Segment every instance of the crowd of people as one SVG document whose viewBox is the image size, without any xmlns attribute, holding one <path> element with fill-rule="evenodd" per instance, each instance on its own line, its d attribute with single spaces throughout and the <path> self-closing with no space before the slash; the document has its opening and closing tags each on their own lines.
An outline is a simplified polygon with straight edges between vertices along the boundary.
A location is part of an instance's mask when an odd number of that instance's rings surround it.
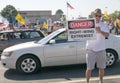
<svg viewBox="0 0 120 83">
<path fill-rule="evenodd" d="M 109 33 L 116 34 L 114 35 L 119 35 L 119 30 L 120 26 L 119 28 L 118 23 L 115 23 L 110 20 L 108 23 Z"/>
<path fill-rule="evenodd" d="M 39 23 L 35 24 L 37 23 L 33 24 L 30 24 L 18 26 L 10 24 L 6 25 L 7 24 L 0 23 L 0 31 L 10 30 L 13 29 L 13 30 L 18 29 L 38 29 L 42 30 L 45 34 L 49 34 L 53 32 L 53 31 L 57 31 L 55 30 L 62 28 L 60 27 L 65 27 L 65 24 L 60 22 L 61 21 L 57 21 L 53 22 L 51 26 L 47 25 L 49 27 L 44 27 L 43 23 Z M 119 30 L 120 28 L 116 22 L 114 22 L 111 20 L 107 21 L 103 20 L 101 20 L 108 24 L 109 32 L 109 33 L 117 35 L 119 35 Z"/>
<path fill-rule="evenodd" d="M 61 28 L 64 28 L 64 24 L 59 21 L 55 21 L 54 24 L 53 22 L 51 26 L 50 26 L 46 24 L 45 26 L 44 24 L 39 22 L 37 25 L 36 23 L 32 24 L 22 25 L 18 26 L 11 24 L 6 25 L 2 23 L 0 25 L 1 29 L 0 27 L 0 31 L 11 30 L 24 29 L 40 29 L 40 30 L 44 32 L 42 33 L 45 33 L 47 35 L 53 32 L 54 31 L 55 31 Z"/>
</svg>

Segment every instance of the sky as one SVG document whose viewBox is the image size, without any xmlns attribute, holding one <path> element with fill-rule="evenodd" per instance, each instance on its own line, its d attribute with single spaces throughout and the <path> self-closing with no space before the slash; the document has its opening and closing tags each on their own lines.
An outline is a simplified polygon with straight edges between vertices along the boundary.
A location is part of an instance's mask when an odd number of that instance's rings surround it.
<svg viewBox="0 0 120 83">
<path fill-rule="evenodd" d="M 29 10 L 50 10 L 52 11 L 52 15 L 54 15 L 57 10 L 60 9 L 64 12 L 64 14 L 68 15 L 68 18 L 74 18 L 72 17 L 77 18 L 79 16 L 84 17 L 88 17 L 88 14 L 89 16 L 91 12 L 97 8 L 99 8 L 103 11 L 101 12 L 107 11 L 108 13 L 112 13 L 117 10 L 120 11 L 120 0 L 0 0 L 0 12 L 4 7 L 5 9 L 6 5 L 13 5 L 18 11 Z M 69 7 L 67 10 L 67 6 L 66 2 L 67 2 L 73 7 L 75 8 L 72 11 Z"/>
</svg>

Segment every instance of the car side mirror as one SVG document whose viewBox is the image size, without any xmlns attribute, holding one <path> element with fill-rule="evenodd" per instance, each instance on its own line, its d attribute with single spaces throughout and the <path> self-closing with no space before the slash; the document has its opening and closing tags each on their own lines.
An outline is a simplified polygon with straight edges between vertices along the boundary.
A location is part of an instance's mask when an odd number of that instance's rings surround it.
<svg viewBox="0 0 120 83">
<path fill-rule="evenodd" d="M 56 43 L 54 39 L 52 40 L 51 41 L 50 39 L 49 44 L 55 44 Z"/>
</svg>

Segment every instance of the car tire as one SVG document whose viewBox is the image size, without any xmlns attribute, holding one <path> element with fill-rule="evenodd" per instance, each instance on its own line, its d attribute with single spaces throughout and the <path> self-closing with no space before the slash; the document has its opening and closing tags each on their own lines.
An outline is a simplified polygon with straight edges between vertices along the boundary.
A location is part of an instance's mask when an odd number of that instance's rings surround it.
<svg viewBox="0 0 120 83">
<path fill-rule="evenodd" d="M 109 49 L 107 49 L 106 52 L 106 66 L 109 67 L 115 64 L 117 60 L 118 54 L 117 55 L 116 51 Z"/>
<path fill-rule="evenodd" d="M 41 67 L 39 59 L 32 55 L 25 55 L 21 57 L 20 57 L 17 62 L 16 67 L 19 72 L 25 74 L 30 74 L 38 72 L 38 71 L 40 68 Z"/>
</svg>

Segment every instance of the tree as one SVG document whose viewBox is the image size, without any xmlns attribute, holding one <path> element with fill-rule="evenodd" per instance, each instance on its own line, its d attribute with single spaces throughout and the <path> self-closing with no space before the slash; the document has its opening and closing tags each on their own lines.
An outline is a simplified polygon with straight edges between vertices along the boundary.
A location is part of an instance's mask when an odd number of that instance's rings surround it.
<svg viewBox="0 0 120 83">
<path fill-rule="evenodd" d="M 15 17 L 17 14 L 17 10 L 15 9 L 16 8 L 11 5 L 8 5 L 4 8 L 3 9 L 1 12 L 1 15 L 6 18 L 8 18 L 6 19 L 10 22 L 8 23 L 13 23 L 14 19 L 15 21 Z"/>
<path fill-rule="evenodd" d="M 63 15 L 63 11 L 60 9 L 59 8 L 56 12 L 56 14 L 61 15 Z"/>
<path fill-rule="evenodd" d="M 110 16 L 114 21 L 116 18 L 120 19 L 120 11 L 115 11 L 115 12 L 110 14 Z"/>
<path fill-rule="evenodd" d="M 60 9 L 59 8 L 56 12 L 57 19 L 58 18 L 61 20 L 63 20 L 63 14 L 64 14 L 62 10 Z"/>
</svg>

